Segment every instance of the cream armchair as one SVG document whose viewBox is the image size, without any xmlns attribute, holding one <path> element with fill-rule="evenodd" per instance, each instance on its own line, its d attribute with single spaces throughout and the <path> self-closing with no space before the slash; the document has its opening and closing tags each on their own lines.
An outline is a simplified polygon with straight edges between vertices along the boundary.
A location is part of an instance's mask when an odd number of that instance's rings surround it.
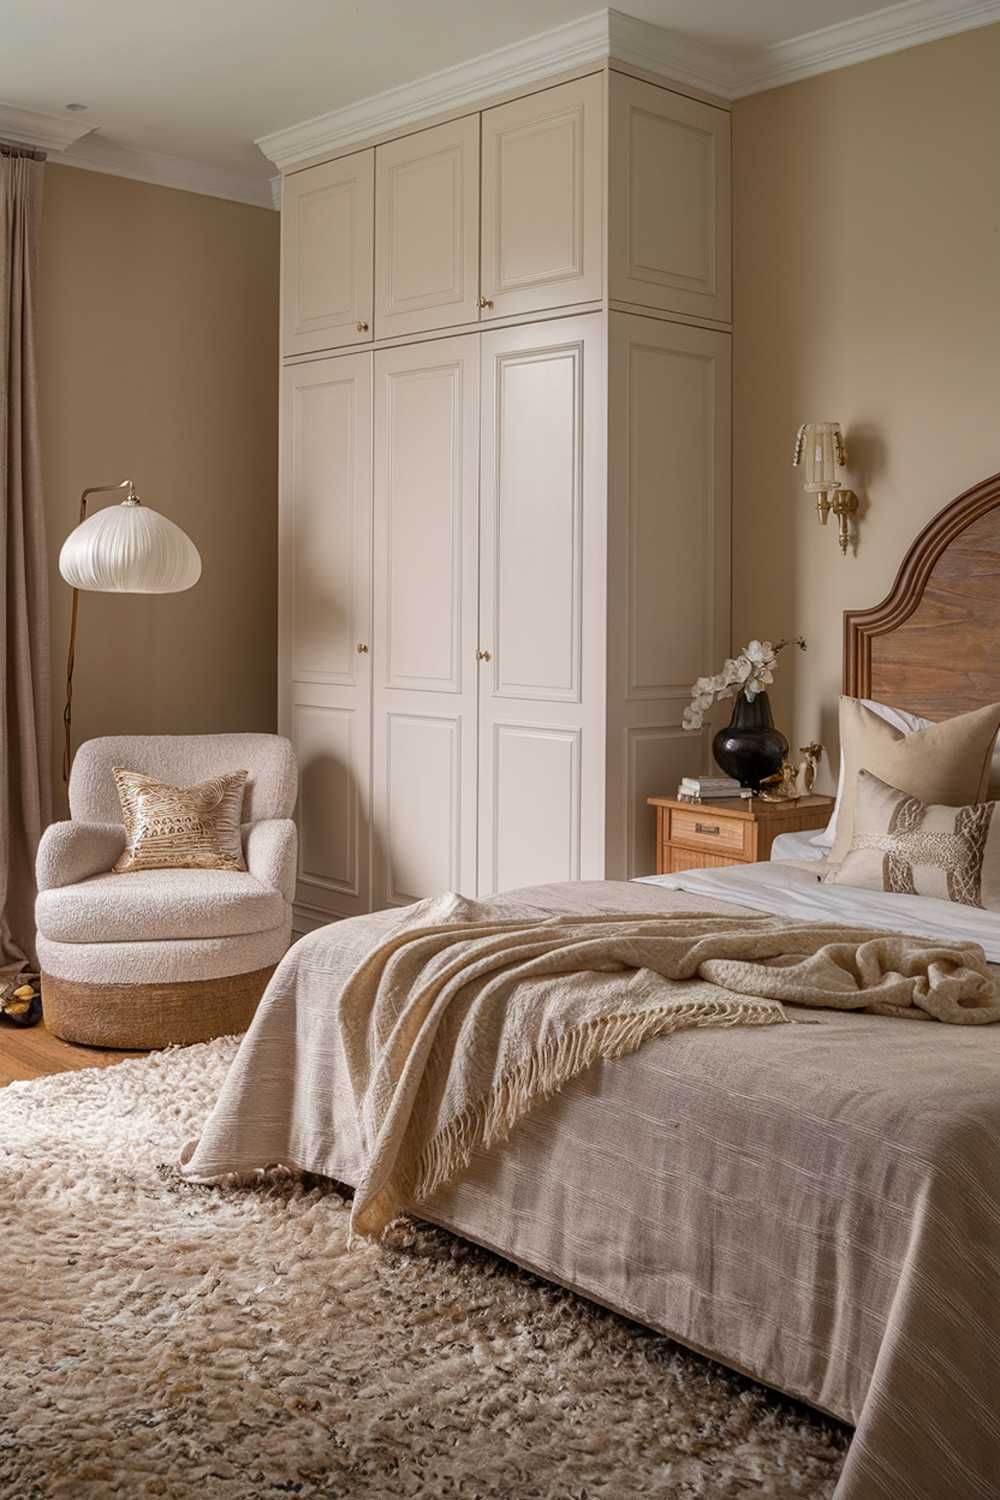
<svg viewBox="0 0 1000 1500">
<path fill-rule="evenodd" d="M 197 1041 L 246 1029 L 270 975 L 290 943 L 297 850 L 293 813 L 298 773 L 289 741 L 267 733 L 193 736 L 111 737 L 88 741 L 77 752 L 69 783 L 70 820 L 50 825 L 38 850 L 36 920 L 45 1022 L 65 1040 L 121 1048 L 142 1048 Z M 189 869 L 164 869 L 114 874 L 111 869 L 126 843 L 113 771 L 115 765 L 141 771 L 173 784 L 188 785 L 246 767 L 250 772 L 244 796 L 242 833 L 247 872 Z"/>
</svg>

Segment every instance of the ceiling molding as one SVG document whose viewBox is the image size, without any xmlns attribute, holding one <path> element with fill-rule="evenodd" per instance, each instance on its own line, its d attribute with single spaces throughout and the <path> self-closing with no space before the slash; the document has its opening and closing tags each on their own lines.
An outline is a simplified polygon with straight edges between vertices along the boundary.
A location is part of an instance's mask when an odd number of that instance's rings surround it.
<svg viewBox="0 0 1000 1500">
<path fill-rule="evenodd" d="M 605 57 L 663 76 L 678 84 L 726 99 L 735 97 L 746 55 L 716 46 L 705 45 L 670 30 L 611 9 L 606 12 L 608 19 L 607 47 Z"/>
<path fill-rule="evenodd" d="M 275 207 L 270 179 L 235 172 L 201 162 L 124 147 L 95 133 L 59 157 L 59 164 L 123 177 L 156 185 L 220 198 L 270 209 Z"/>
<path fill-rule="evenodd" d="M 54 114 L 20 108 L 0 102 L 0 139 L 48 152 L 61 152 L 95 128 L 94 123 L 82 120 L 80 113 Z"/>
<path fill-rule="evenodd" d="M 1000 21 L 1000 0 L 904 0 L 881 10 L 760 49 L 740 52 L 702 43 L 609 8 L 260 138 L 255 143 L 281 173 L 291 171 L 311 160 L 333 154 L 374 137 L 406 132 L 436 115 L 479 108 L 485 98 L 533 88 L 553 76 L 611 60 L 646 71 L 680 88 L 731 100 Z M 263 207 L 278 207 L 280 182 L 208 164 L 117 145 L 81 114 L 47 113 L 0 103 L 0 138 L 53 154 L 68 165 Z"/>
<path fill-rule="evenodd" d="M 255 142 L 265 156 L 284 173 L 325 154 L 333 154 L 382 134 L 402 133 L 441 113 L 476 107 L 488 96 L 530 87 L 558 73 L 613 59 L 644 70 L 680 86 L 731 100 L 1000 20 L 1000 0 L 905 0 L 887 8 L 761 49 L 741 52 L 701 43 L 609 8 L 290 127 L 261 136 Z"/>
<path fill-rule="evenodd" d="M 1000 0 L 904 0 L 885 9 L 772 45 L 744 63 L 733 97 L 740 97 L 796 81 L 1000 21 Z"/>
</svg>

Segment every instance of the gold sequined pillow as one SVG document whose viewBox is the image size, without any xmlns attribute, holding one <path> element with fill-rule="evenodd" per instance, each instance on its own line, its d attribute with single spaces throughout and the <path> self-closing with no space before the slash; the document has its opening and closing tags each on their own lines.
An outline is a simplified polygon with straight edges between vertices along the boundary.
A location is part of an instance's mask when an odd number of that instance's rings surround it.
<svg viewBox="0 0 1000 1500">
<path fill-rule="evenodd" d="M 997 802 L 983 802 L 961 807 L 927 804 L 862 770 L 857 777 L 852 841 L 846 856 L 825 878 L 827 882 L 897 893 L 935 897 L 946 901 L 1000 911 L 1000 819 Z"/>
<path fill-rule="evenodd" d="M 179 787 L 162 783 L 145 774 L 120 768 L 113 768 L 126 832 L 126 847 L 113 868 L 118 873 L 159 868 L 206 868 L 237 871 L 245 869 L 240 829 L 246 770 L 224 775 L 196 785 Z"/>
</svg>

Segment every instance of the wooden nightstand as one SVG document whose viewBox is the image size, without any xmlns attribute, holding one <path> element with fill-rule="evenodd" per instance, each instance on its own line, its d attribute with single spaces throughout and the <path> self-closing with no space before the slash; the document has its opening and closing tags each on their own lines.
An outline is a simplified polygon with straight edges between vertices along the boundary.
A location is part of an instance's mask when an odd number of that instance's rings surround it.
<svg viewBox="0 0 1000 1500">
<path fill-rule="evenodd" d="M 672 798 L 650 797 L 646 802 L 657 810 L 656 850 L 658 875 L 693 868 L 709 868 L 769 860 L 772 841 L 781 833 L 820 829 L 828 822 L 834 802 L 832 797 L 813 795 L 782 803 L 750 799 L 729 799 L 693 804 Z"/>
</svg>

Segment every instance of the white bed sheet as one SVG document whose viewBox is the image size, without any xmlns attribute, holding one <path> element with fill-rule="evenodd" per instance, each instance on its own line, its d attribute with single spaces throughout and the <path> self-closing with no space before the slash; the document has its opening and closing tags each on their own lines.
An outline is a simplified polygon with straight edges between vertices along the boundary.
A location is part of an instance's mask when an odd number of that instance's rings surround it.
<svg viewBox="0 0 1000 1500">
<path fill-rule="evenodd" d="M 787 832 L 777 836 L 773 841 L 770 853 L 770 860 L 781 862 L 791 860 L 814 862 L 826 860 L 828 850 L 815 844 L 813 830 Z"/>
<path fill-rule="evenodd" d="M 810 864 L 782 860 L 775 863 L 761 863 L 706 870 L 691 870 L 670 875 L 641 877 L 644 882 L 792 918 L 877 928 L 949 941 L 974 941 L 982 946 L 988 961 L 1000 964 L 1000 913 L 922 896 L 903 895 L 822 883 L 822 869 Z"/>
</svg>

